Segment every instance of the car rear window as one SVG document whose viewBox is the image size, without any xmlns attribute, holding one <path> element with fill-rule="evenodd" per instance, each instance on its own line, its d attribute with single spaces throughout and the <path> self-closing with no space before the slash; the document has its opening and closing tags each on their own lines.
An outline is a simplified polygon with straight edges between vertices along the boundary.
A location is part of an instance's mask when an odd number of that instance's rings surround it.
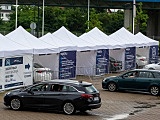
<svg viewBox="0 0 160 120">
<path fill-rule="evenodd" d="M 82 86 L 84 87 L 86 92 L 89 93 L 93 93 L 97 92 L 97 89 L 92 85 L 88 85 L 90 86 Z"/>
</svg>

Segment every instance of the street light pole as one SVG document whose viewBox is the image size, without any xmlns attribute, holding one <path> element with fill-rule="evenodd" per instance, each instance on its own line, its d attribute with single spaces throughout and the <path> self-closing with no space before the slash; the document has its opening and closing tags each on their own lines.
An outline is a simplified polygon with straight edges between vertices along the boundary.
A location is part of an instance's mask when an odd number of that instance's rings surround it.
<svg viewBox="0 0 160 120">
<path fill-rule="evenodd" d="M 44 0 L 43 1 L 43 10 L 42 23 L 42 37 L 44 34 Z"/>
<path fill-rule="evenodd" d="M 89 29 L 89 10 L 90 4 L 90 0 L 88 0 L 88 31 Z"/>
<path fill-rule="evenodd" d="M 136 0 L 133 0 L 133 25 L 132 23 L 133 27 L 132 25 L 133 31 L 132 29 L 133 35 L 135 31 L 134 26 L 135 28 L 135 23 L 136 11 Z"/>
<path fill-rule="evenodd" d="M 16 15 L 15 26 L 15 30 L 17 27 L 17 12 L 18 4 L 18 0 L 16 0 Z"/>
</svg>

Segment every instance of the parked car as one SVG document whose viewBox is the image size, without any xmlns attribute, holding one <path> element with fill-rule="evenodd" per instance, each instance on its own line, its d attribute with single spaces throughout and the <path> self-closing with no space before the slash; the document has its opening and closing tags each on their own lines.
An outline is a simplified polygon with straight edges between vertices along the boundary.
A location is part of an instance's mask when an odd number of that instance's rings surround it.
<svg viewBox="0 0 160 120">
<path fill-rule="evenodd" d="M 101 107 L 101 100 L 99 91 L 92 85 L 92 83 L 82 81 L 70 80 L 65 79 L 63 80 L 58 79 L 56 80 L 46 81 L 35 84 L 27 87 L 28 88 L 23 89 L 13 90 L 5 94 L 4 99 L 4 105 L 8 106 L 12 109 L 15 110 L 19 110 L 26 107 L 27 108 L 35 108 L 50 109 L 62 111 L 66 114 L 72 114 L 79 110 L 79 111 L 83 111 L 95 109 Z"/>
<path fill-rule="evenodd" d="M 160 71 L 156 70 L 137 69 L 129 71 L 117 76 L 113 76 L 107 77 L 102 81 L 102 88 L 104 89 L 108 89 L 110 91 L 123 90 L 140 91 L 149 92 L 153 95 L 158 95 L 160 91 Z"/>
<path fill-rule="evenodd" d="M 136 68 L 142 68 L 146 65 L 148 64 L 147 58 L 138 54 L 136 54 Z"/>
<path fill-rule="evenodd" d="M 160 62 L 158 63 L 154 63 L 146 65 L 142 68 L 146 69 L 150 69 L 155 70 L 160 70 Z"/>
<path fill-rule="evenodd" d="M 122 68 L 122 61 L 119 61 L 113 58 L 114 57 L 109 57 L 109 72 L 116 72 L 121 70 Z"/>
<path fill-rule="evenodd" d="M 51 80 L 52 78 L 52 72 L 50 68 L 47 68 L 42 65 L 38 63 L 34 63 L 33 66 L 33 81 L 36 82 L 47 80 Z"/>
</svg>

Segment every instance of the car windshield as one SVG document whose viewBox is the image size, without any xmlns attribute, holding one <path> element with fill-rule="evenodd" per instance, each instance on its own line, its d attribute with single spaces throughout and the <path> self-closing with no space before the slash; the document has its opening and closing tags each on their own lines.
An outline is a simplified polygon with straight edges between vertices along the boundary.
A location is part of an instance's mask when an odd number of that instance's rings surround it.
<svg viewBox="0 0 160 120">
<path fill-rule="evenodd" d="M 92 85 L 88 85 L 90 86 L 84 86 L 85 89 L 87 93 L 93 93 L 97 92 L 97 89 Z"/>
<path fill-rule="evenodd" d="M 37 63 L 34 63 L 34 67 L 37 68 L 45 68 L 43 66 Z"/>
</svg>

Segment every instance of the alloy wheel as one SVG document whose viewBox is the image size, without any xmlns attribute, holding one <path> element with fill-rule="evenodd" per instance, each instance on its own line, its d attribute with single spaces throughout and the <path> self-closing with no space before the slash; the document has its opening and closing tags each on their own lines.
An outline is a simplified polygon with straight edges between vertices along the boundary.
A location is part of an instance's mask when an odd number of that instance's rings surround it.
<svg viewBox="0 0 160 120">
<path fill-rule="evenodd" d="M 75 108 L 73 104 L 69 102 L 68 102 L 64 104 L 63 109 L 64 113 L 69 115 L 74 113 L 75 112 Z"/>
<path fill-rule="evenodd" d="M 10 108 L 11 106 L 11 109 L 15 110 L 19 110 L 21 107 L 21 101 L 17 98 L 13 98 L 11 101 Z"/>
</svg>

